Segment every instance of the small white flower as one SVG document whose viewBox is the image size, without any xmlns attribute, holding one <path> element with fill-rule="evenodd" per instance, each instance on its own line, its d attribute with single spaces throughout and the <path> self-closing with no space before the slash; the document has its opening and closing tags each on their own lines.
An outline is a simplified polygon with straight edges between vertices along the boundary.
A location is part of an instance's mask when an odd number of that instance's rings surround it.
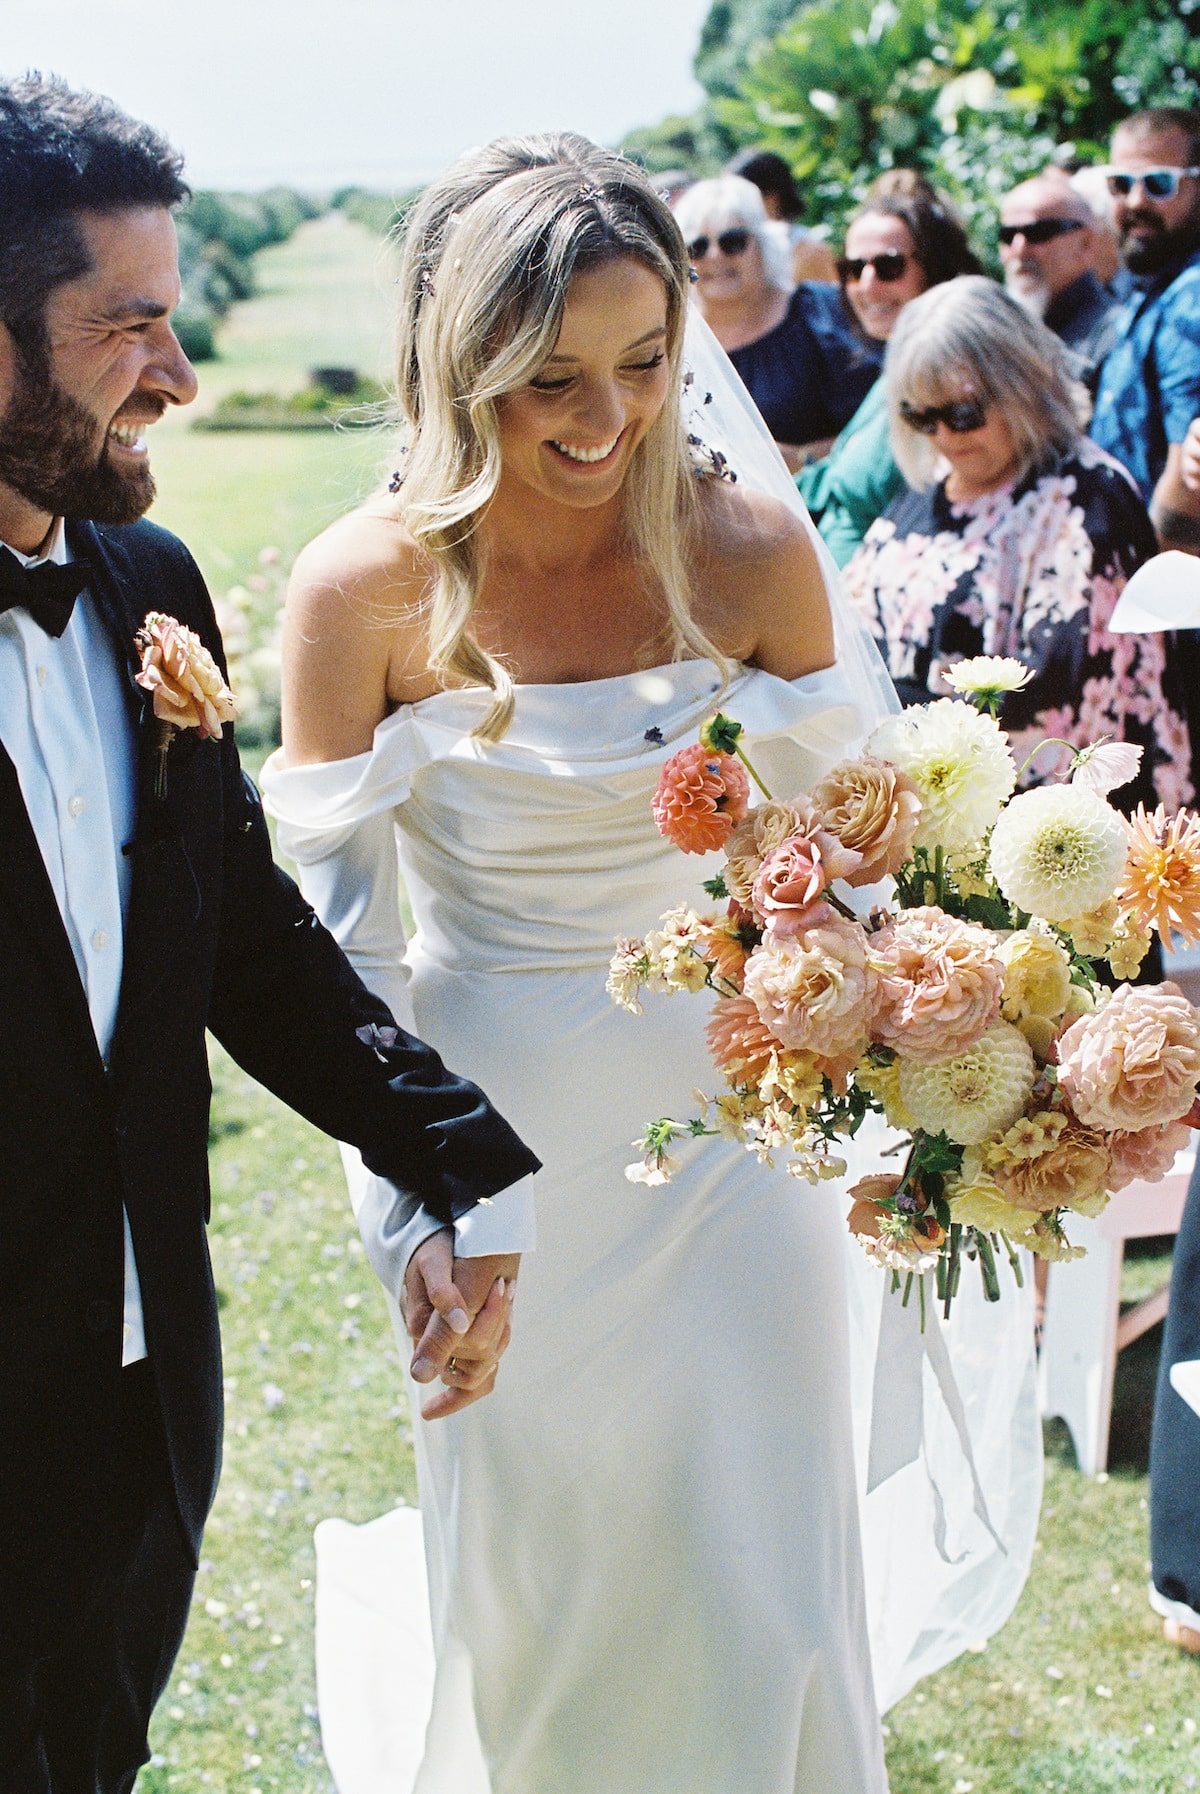
<svg viewBox="0 0 1200 1794">
<path fill-rule="evenodd" d="M 1074 784 L 1041 787 L 1019 795 L 1008 804 L 992 832 L 990 868 L 1005 898 L 1017 907 L 1050 922 L 1064 923 L 1098 909 L 1113 893 L 1124 869 L 1129 835 L 1124 819 L 1095 792 Z"/>
<path fill-rule="evenodd" d="M 944 670 L 943 676 L 947 684 L 954 690 L 965 695 L 987 697 L 1022 689 L 1033 677 L 1032 670 L 1025 667 L 1020 660 L 1012 657 L 982 655 L 966 659 Z"/>
<path fill-rule="evenodd" d="M 931 1066 L 899 1059 L 899 1092 L 906 1107 L 918 1125 L 931 1135 L 944 1131 L 952 1142 L 974 1146 L 1011 1126 L 1023 1112 L 1037 1074 L 1033 1054 L 1021 1031 L 1007 1022 L 996 1022 L 969 1050 Z"/>
<path fill-rule="evenodd" d="M 1105 798 L 1110 791 L 1131 782 L 1138 773 L 1143 753 L 1142 746 L 1102 739 L 1078 752 L 1073 765 L 1070 783 L 1086 788 Z"/>
<path fill-rule="evenodd" d="M 680 1163 L 678 1158 L 664 1154 L 657 1158 L 651 1156 L 626 1166 L 624 1175 L 628 1181 L 649 1186 L 659 1186 L 667 1183 L 678 1170 Z"/>
<path fill-rule="evenodd" d="M 915 782 L 923 806 L 913 845 L 941 846 L 948 852 L 957 852 L 987 834 L 1016 785 L 1016 770 L 1006 737 L 992 717 L 954 699 L 943 699 L 887 719 L 872 733 L 866 751 L 895 765 Z"/>
</svg>

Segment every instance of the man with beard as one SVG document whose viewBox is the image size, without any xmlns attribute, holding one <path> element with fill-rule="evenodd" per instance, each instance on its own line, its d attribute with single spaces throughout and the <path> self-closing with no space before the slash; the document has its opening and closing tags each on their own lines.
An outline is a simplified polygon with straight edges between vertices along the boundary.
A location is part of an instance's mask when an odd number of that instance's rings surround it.
<svg viewBox="0 0 1200 1794">
<path fill-rule="evenodd" d="M 0 85 L 0 1204 L 0 1786 L 6 1794 L 128 1794 L 147 1755 L 147 1725 L 180 1643 L 220 1457 L 221 1385 L 216 1305 L 207 1251 L 207 1025 L 244 1068 L 320 1127 L 358 1148 L 367 1169 L 373 1264 L 405 1309 L 418 1381 L 443 1383 L 425 1411 L 443 1415 L 488 1392 L 505 1342 L 534 1159 L 475 1087 L 454 1076 L 368 992 L 272 857 L 258 796 L 241 774 L 231 730 L 165 729 L 134 677 L 148 611 L 176 619 L 220 662 L 222 649 L 202 577 L 180 542 L 140 519 L 154 496 L 144 433 L 169 405 L 190 402 L 197 384 L 169 323 L 180 294 L 172 210 L 186 195 L 179 159 L 157 135 L 98 98 L 36 78 Z"/>
<path fill-rule="evenodd" d="M 1134 287 L 1118 323 L 1117 340 L 1101 371 L 1090 435 L 1129 469 L 1143 493 L 1163 547 L 1200 549 L 1200 524 L 1181 505 L 1180 451 L 1190 423 L 1200 411 L 1200 115 L 1178 108 L 1161 108 L 1135 114 L 1115 130 L 1107 175 L 1115 226 Z"/>
<path fill-rule="evenodd" d="M 1073 368 L 1079 378 L 1094 392 L 1101 365 L 1115 338 L 1119 306 L 1095 274 L 1095 229 L 1090 209 L 1065 176 L 1053 170 L 1018 185 L 1000 202 L 999 249 L 1007 291 L 1061 338 L 1071 352 Z"/>
</svg>

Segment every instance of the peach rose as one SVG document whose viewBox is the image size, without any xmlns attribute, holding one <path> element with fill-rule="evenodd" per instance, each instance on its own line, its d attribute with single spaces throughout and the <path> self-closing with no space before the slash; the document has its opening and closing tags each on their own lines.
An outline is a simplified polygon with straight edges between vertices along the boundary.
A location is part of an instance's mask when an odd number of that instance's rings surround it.
<svg viewBox="0 0 1200 1794">
<path fill-rule="evenodd" d="M 1118 1130 L 1107 1137 L 1110 1162 L 1108 1188 L 1115 1193 L 1135 1181 L 1158 1183 L 1171 1171 L 1176 1156 L 1191 1140 L 1191 1129 L 1181 1121 L 1173 1121 L 1136 1131 Z"/>
<path fill-rule="evenodd" d="M 1058 1039 L 1058 1081 L 1082 1123 L 1107 1131 L 1126 1130 L 1133 1132 L 1183 1118 L 1192 1106 L 1200 1079 L 1200 1023 L 1195 1010 L 1175 984 L 1167 982 L 1158 987 L 1119 986 L 1104 1007 L 1073 1022 Z"/>
<path fill-rule="evenodd" d="M 768 936 L 749 958 L 745 973 L 745 995 L 753 1000 L 765 1025 L 785 1047 L 812 1053 L 838 1066 L 848 1062 L 851 1070 L 868 1037 L 875 1006 L 877 979 L 868 957 L 866 933 L 858 923 L 837 917 L 793 939 Z"/>
<path fill-rule="evenodd" d="M 234 699 L 215 661 L 198 636 L 169 615 L 151 611 L 134 639 L 141 653 L 141 668 L 134 682 L 152 694 L 155 717 L 177 728 L 195 727 L 200 739 L 221 738 L 223 725 L 235 719 Z"/>
<path fill-rule="evenodd" d="M 1005 1200 L 1019 1208 L 1043 1213 L 1061 1206 L 1072 1207 L 1104 1200 L 1108 1186 L 1109 1156 L 1105 1137 L 1071 1117 L 1055 1137 L 1047 1137 L 1045 1149 L 1034 1156 L 1010 1159 L 988 1167 Z"/>
<path fill-rule="evenodd" d="M 743 766 L 734 756 L 710 752 L 697 742 L 673 755 L 662 768 L 652 805 L 654 818 L 660 833 L 686 853 L 706 853 L 725 846 L 735 825 L 745 819 L 749 798 L 749 781 Z"/>
<path fill-rule="evenodd" d="M 851 886 L 865 885 L 896 874 L 909 855 L 921 812 L 920 799 L 914 782 L 896 767 L 870 755 L 834 766 L 816 786 L 810 795 L 826 826 L 845 846 L 858 852 L 862 862 L 852 871 L 843 875 Z"/>
<path fill-rule="evenodd" d="M 1004 969 L 996 953 L 996 938 L 989 930 L 947 915 L 935 907 L 907 910 L 871 938 L 871 956 L 879 977 L 879 1005 L 872 1038 L 920 1064 L 936 1064 L 966 1051 L 980 1039 L 999 1013 Z"/>
</svg>

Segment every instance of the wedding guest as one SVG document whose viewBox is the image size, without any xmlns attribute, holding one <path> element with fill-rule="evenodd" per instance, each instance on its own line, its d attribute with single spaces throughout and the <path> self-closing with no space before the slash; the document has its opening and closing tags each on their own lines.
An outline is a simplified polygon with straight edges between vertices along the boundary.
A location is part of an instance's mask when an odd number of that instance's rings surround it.
<svg viewBox="0 0 1200 1794">
<path fill-rule="evenodd" d="M 920 703 L 950 692 L 941 675 L 957 660 L 979 654 L 1016 655 L 1033 673 L 1028 685 L 1006 698 L 1004 720 L 1018 765 L 1049 736 L 1069 745 L 1041 748 L 1023 775 L 1026 783 L 1066 770 L 1071 751 L 1106 735 L 1144 748 L 1139 778 L 1116 795 L 1122 807 L 1162 801 L 1172 810 L 1192 797 L 1187 734 L 1159 635 L 1109 637 L 1106 622 L 1127 579 L 1157 549 L 1144 505 L 1125 470 L 1083 436 L 1060 342 L 1009 295 L 984 277 L 961 277 L 928 292 L 905 308 L 889 343 L 885 375 L 895 454 L 910 486 L 873 526 L 843 575 L 843 590 L 869 623 L 904 703 Z"/>
<path fill-rule="evenodd" d="M 1114 343 L 1120 306 L 1096 274 L 1097 236 L 1090 207 L 1062 172 L 1052 169 L 1015 187 L 1001 202 L 998 236 L 1006 290 L 1052 330 L 1077 358 L 1076 373 L 1090 391 L 1094 392 L 1101 364 Z"/>
<path fill-rule="evenodd" d="M 925 182 L 908 192 L 872 198 L 847 228 L 844 253 L 838 265 L 846 301 L 866 339 L 885 344 L 907 303 L 928 288 L 961 274 L 981 272 L 960 222 Z M 813 517 L 840 567 L 845 565 L 875 520 L 906 484 L 891 449 L 885 382 L 880 376 L 836 440 L 828 456 L 802 469 L 796 481 Z"/>
<path fill-rule="evenodd" d="M 170 324 L 180 293 L 173 210 L 187 195 L 178 154 L 106 100 L 33 76 L 0 85 L 0 975 L 0 1786 L 8 1794 L 128 1794 L 149 1754 L 146 1729 L 181 1642 L 221 1453 L 221 1369 L 216 1297 L 206 1243 L 209 1088 L 206 1026 L 246 1070 L 315 1124 L 362 1150 L 394 1250 L 385 1274 L 422 1334 L 423 1382 L 450 1371 L 430 1410 L 447 1414 L 489 1390 L 505 1335 L 512 1259 L 450 1254 L 490 1252 L 467 1238 L 481 1204 L 538 1166 L 476 1087 L 451 1075 L 360 981 L 292 883 L 274 865 L 258 796 L 239 768 L 214 614 L 199 571 L 180 541 L 141 519 L 155 496 L 144 433 L 170 406 L 190 403 L 197 382 Z"/>
<path fill-rule="evenodd" d="M 837 286 L 807 282 L 793 288 L 784 247 L 772 233 L 758 188 L 740 176 L 728 175 L 695 183 L 680 199 L 674 211 L 696 273 L 695 300 L 701 313 L 734 364 L 792 470 L 826 452 L 877 377 L 882 351 L 858 337 Z"/>
<path fill-rule="evenodd" d="M 828 245 L 802 222 L 805 207 L 791 170 L 783 157 L 772 151 L 750 148 L 740 152 L 726 166 L 726 173 L 740 176 L 752 182 L 760 191 L 768 219 L 786 232 L 790 253 L 790 267 L 793 280 L 798 283 L 809 280 L 831 282 L 837 279 L 835 258 Z"/>
<path fill-rule="evenodd" d="M 1114 133 L 1107 178 L 1124 264 L 1134 278 L 1133 289 L 1119 321 L 1117 340 L 1101 371 L 1091 432 L 1094 440 L 1129 468 L 1147 504 L 1161 545 L 1194 552 L 1200 545 L 1200 524 L 1171 502 L 1188 425 L 1200 411 L 1200 113 L 1169 107 L 1141 112 L 1124 121 Z"/>
</svg>

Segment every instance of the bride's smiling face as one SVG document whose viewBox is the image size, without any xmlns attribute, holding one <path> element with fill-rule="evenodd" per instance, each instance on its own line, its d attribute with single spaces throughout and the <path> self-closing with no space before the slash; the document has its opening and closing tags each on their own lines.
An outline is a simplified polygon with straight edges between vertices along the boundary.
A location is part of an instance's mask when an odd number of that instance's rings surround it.
<svg viewBox="0 0 1200 1794">
<path fill-rule="evenodd" d="M 588 508 L 609 502 L 619 491 L 635 448 L 655 420 L 665 401 L 670 373 L 667 351 L 667 296 L 662 280 L 641 262 L 622 256 L 576 275 L 568 290 L 561 328 L 552 354 L 527 385 L 497 401 L 502 458 L 501 487 L 523 487 L 562 505 Z"/>
</svg>

